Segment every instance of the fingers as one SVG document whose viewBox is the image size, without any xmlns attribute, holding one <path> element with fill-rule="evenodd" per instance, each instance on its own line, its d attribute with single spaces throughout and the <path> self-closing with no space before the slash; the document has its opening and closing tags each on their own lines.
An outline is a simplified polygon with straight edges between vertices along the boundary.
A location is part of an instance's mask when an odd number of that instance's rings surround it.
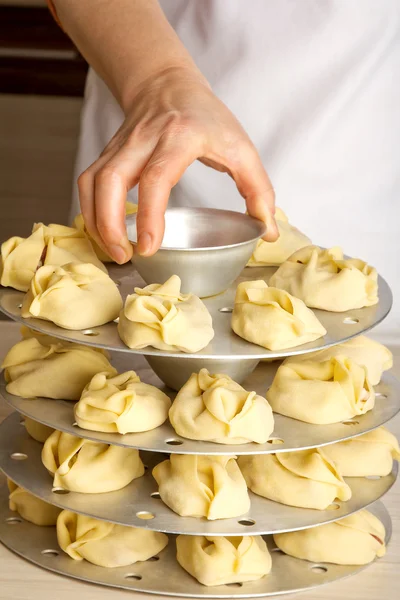
<svg viewBox="0 0 400 600">
<path fill-rule="evenodd" d="M 164 215 L 167 207 L 171 189 L 179 180 L 188 166 L 194 162 L 200 154 L 200 149 L 197 142 L 193 140 L 186 143 L 180 138 L 179 145 L 161 140 L 143 171 L 140 177 L 139 186 L 139 201 L 137 217 L 138 252 L 143 256 L 151 256 L 159 249 L 164 235 Z"/>
</svg>

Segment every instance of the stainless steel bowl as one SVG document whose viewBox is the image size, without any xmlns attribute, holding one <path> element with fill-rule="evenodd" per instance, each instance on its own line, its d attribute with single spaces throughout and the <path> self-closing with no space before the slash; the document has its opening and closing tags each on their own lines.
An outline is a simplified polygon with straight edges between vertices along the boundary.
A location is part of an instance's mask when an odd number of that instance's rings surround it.
<svg viewBox="0 0 400 600">
<path fill-rule="evenodd" d="M 165 233 L 160 250 L 152 257 L 142 257 L 134 253 L 133 261 L 137 270 L 147 284 L 154 283 L 162 283 L 175 273 L 182 280 L 182 293 L 190 292 L 202 298 L 218 294 L 226 290 L 240 274 L 252 254 L 258 239 L 265 234 L 266 228 L 264 223 L 248 215 L 232 211 L 206 208 L 185 208 L 168 208 L 165 214 Z M 136 214 L 125 217 L 129 241 L 135 246 L 137 241 Z"/>
</svg>

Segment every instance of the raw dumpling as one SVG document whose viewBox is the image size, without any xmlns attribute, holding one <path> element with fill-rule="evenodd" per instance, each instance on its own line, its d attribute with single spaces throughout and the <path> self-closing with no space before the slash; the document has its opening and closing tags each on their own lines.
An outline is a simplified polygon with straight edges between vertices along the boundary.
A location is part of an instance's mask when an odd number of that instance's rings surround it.
<svg viewBox="0 0 400 600">
<path fill-rule="evenodd" d="M 7 383 L 7 391 L 11 394 L 25 398 L 43 397 L 78 401 L 84 388 L 94 375 L 101 371 L 114 375 L 118 372 L 111 365 L 104 351 L 74 344 L 66 344 L 62 343 L 48 344 L 41 340 L 31 337 L 23 340 L 14 345 L 7 354 L 3 362 L 4 376 Z"/>
<path fill-rule="evenodd" d="M 90 235 L 87 231 L 84 222 L 83 215 L 79 213 L 75 218 L 73 223 L 74 227 L 81 231 L 83 231 L 89 239 L 98 258 L 103 262 L 114 262 L 112 258 L 105 253 Z M 126 215 L 135 214 L 137 211 L 138 205 L 130 202 L 126 202 Z"/>
<path fill-rule="evenodd" d="M 115 524 L 108 522 L 102 521 L 66 510 L 60 513 L 57 522 L 57 538 L 60 548 L 73 559 L 79 561 L 84 559 L 98 566 L 110 568 L 127 566 L 140 561 L 145 561 L 161 552 L 168 545 L 168 537 L 163 533 Z"/>
<path fill-rule="evenodd" d="M 328 424 L 340 422 L 366 413 L 374 407 L 375 401 L 375 393 L 367 377 L 365 367 L 358 365 L 349 359 L 334 358 L 324 362 L 305 361 L 297 363 L 282 364 L 278 369 L 272 384 L 267 392 L 266 396 L 274 412 L 303 421 L 314 424 Z"/>
<path fill-rule="evenodd" d="M 216 442 L 224 444 L 241 444 L 250 442 L 265 443 L 273 431 L 274 421 L 271 407 L 265 399 L 254 392 L 249 392 L 226 375 L 210 375 L 207 369 L 201 369 L 198 374 L 194 373 L 178 393 L 169 412 L 170 421 L 177 434 L 190 439 Z"/>
<path fill-rule="evenodd" d="M 31 281 L 30 288 L 23 300 L 21 315 L 25 318 L 34 317 L 50 321 L 63 328 L 76 330 L 94 327 L 104 324 L 117 318 L 122 305 L 122 300 L 116 285 L 108 275 L 90 263 L 69 263 L 62 267 L 44 266 L 38 270 Z"/>
<path fill-rule="evenodd" d="M 73 492 L 92 493 L 100 493 L 113 491 L 121 489 L 144 474 L 144 466 L 137 450 L 83 439 L 68 433 L 64 433 L 56 430 L 45 442 L 42 452 L 42 461 L 47 470 L 54 476 L 53 487 L 66 489 Z"/>
<path fill-rule="evenodd" d="M 44 443 L 47 439 L 54 431 L 54 429 L 25 416 L 24 421 L 25 428 L 28 434 L 34 439 L 40 443 Z"/>
<path fill-rule="evenodd" d="M 121 434 L 148 431 L 161 425 L 168 417 L 168 411 L 171 405 L 169 397 L 159 389 L 154 386 L 142 382 L 133 370 L 112 376 L 105 372 L 96 374 L 84 389 L 80 401 L 74 406 L 75 418 L 78 426 L 84 429 L 105 432 L 116 432 Z"/>
<path fill-rule="evenodd" d="M 238 463 L 248 487 L 255 493 L 271 500 L 291 506 L 314 509 L 324 510 L 337 498 L 345 502 L 351 498 L 351 489 L 344 481 L 340 473 L 340 469 L 319 449 L 306 450 L 273 454 L 252 455 L 239 457 Z"/>
<path fill-rule="evenodd" d="M 291 556 L 317 563 L 324 562 L 345 565 L 363 565 L 372 562 L 375 558 L 385 556 L 385 529 L 380 520 L 367 510 L 362 510 L 339 521 L 303 530 L 278 534 L 273 535 L 274 540 L 278 548 L 285 553 Z"/>
<path fill-rule="evenodd" d="M 13 237 L 1 244 L 0 277 L 0 282 L 2 286 L 9 287 L 26 292 L 29 288 L 30 283 L 37 269 L 46 246 L 45 245 L 43 231 L 37 230 L 29 238 Z"/>
<path fill-rule="evenodd" d="M 296 297 L 304 301 L 307 306 L 335 312 L 339 312 L 371 306 L 378 303 L 378 277 L 376 269 L 358 259 L 344 259 L 342 250 L 337 247 L 327 250 L 314 246 L 309 246 L 297 251 L 288 258 L 270 279 L 270 285 L 285 290 Z"/>
<path fill-rule="evenodd" d="M 236 517 L 242 515 L 250 509 L 250 501 L 245 481 L 236 462 L 235 457 L 229 456 L 182 455 L 172 454 L 169 459 L 160 463 L 153 469 L 152 473 L 159 487 L 160 496 L 164 503 L 180 516 L 205 517 L 209 520 Z"/>
<path fill-rule="evenodd" d="M 15 511 L 25 520 L 39 526 L 54 526 L 61 511 L 59 508 L 49 504 L 34 496 L 22 488 L 18 486 L 11 480 L 7 479 L 8 488 L 10 493 L 9 496 L 9 508 L 11 511 Z"/>
<path fill-rule="evenodd" d="M 141 349 L 150 346 L 162 350 L 190 352 L 196 352 L 206 347 L 214 336 L 211 316 L 202 301 L 196 296 L 192 294 L 180 294 L 181 282 L 180 277 L 174 275 L 163 284 L 152 284 L 142 288 L 135 288 L 134 293 L 127 297 L 124 307 L 120 314 L 118 326 L 118 332 L 123 342 L 130 348 Z"/>
<path fill-rule="evenodd" d="M 206 586 L 213 586 L 257 580 L 270 573 L 272 565 L 271 557 L 266 544 L 261 536 L 242 536 L 228 537 L 218 536 L 214 537 L 179 535 L 176 540 L 177 550 L 177 561 L 185 570 L 202 584 Z"/>
<path fill-rule="evenodd" d="M 325 454 L 334 462 L 343 476 L 354 477 L 379 476 L 385 476 L 391 473 L 393 466 L 393 460 L 400 461 L 400 451 L 399 444 L 395 436 L 384 427 L 379 428 L 352 439 L 325 446 L 323 449 Z"/>
<path fill-rule="evenodd" d="M 380 382 L 383 372 L 392 368 L 393 364 L 393 356 L 390 350 L 382 344 L 365 336 L 358 336 L 346 342 L 319 351 L 301 355 L 292 356 L 285 359 L 284 364 L 294 362 L 307 361 L 322 362 L 330 359 L 334 357 L 340 357 L 349 358 L 358 364 L 366 367 L 369 381 L 372 386 L 376 385 Z"/>
<path fill-rule="evenodd" d="M 234 332 L 241 337 L 248 341 L 271 350 L 281 350 L 301 345 L 315 340 L 325 335 L 326 331 L 312 311 L 306 307 L 302 301 L 292 296 L 285 291 L 270 287 L 262 280 L 256 281 L 246 281 L 239 284 L 237 288 L 231 326 Z"/>
<path fill-rule="evenodd" d="M 296 228 L 288 223 L 279 219 L 279 214 L 275 216 L 280 236 L 276 242 L 267 242 L 263 240 L 258 240 L 256 247 L 247 265 L 248 267 L 271 266 L 279 266 L 291 256 L 296 251 L 310 244 L 311 240 Z"/>
</svg>

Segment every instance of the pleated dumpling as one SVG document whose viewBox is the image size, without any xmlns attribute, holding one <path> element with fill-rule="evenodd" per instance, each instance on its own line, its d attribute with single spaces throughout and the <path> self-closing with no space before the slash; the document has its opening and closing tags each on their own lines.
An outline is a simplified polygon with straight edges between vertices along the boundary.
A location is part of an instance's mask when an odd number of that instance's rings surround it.
<svg viewBox="0 0 400 600">
<path fill-rule="evenodd" d="M 83 391 L 80 399 L 74 408 L 76 422 L 80 428 L 96 431 L 107 432 L 116 432 L 122 434 L 147 431 L 156 428 L 166 421 L 171 402 L 166 394 L 154 386 L 142 382 L 133 370 L 127 372 L 115 375 L 110 375 L 105 372 L 96 374 Z"/>
<path fill-rule="evenodd" d="M 238 463 L 249 489 L 259 495 L 279 503 L 298 507 L 324 510 L 337 498 L 343 501 L 349 500 L 351 496 L 351 490 L 342 477 L 338 468 L 324 453 L 323 449 L 314 449 L 273 454 L 245 455 L 239 457 Z"/>
<path fill-rule="evenodd" d="M 74 560 L 79 561 L 85 560 L 101 567 L 111 568 L 127 566 L 140 561 L 146 561 L 160 552 L 168 545 L 168 537 L 163 533 L 115 524 L 99 520 L 83 515 L 64 510 L 60 514 L 57 521 L 57 538 L 60 548 Z"/>
<path fill-rule="evenodd" d="M 31 494 L 22 488 L 18 486 L 11 480 L 7 478 L 7 482 L 9 491 L 9 509 L 18 513 L 25 520 L 39 526 L 54 526 L 61 509 L 45 502 Z"/>
<path fill-rule="evenodd" d="M 94 375 L 101 371 L 114 376 L 117 372 L 110 363 L 105 352 L 101 350 L 74 344 L 65 344 L 60 342 L 47 344 L 44 340 L 31 337 L 18 342 L 10 349 L 5 358 L 2 365 L 7 386 L 7 391 L 11 394 L 25 398 L 43 397 L 57 399 L 78 400 L 84 388 Z"/>
<path fill-rule="evenodd" d="M 271 266 L 278 266 L 288 259 L 293 253 L 302 248 L 311 244 L 311 240 L 295 227 L 287 222 L 280 219 L 280 213 L 275 215 L 280 236 L 276 242 L 267 242 L 263 240 L 258 240 L 256 247 L 247 265 L 248 267 Z"/>
<path fill-rule="evenodd" d="M 205 369 L 201 369 L 199 373 L 194 373 L 178 393 L 169 412 L 170 421 L 176 432 L 183 437 L 196 440 L 211 441 L 224 444 L 241 444 L 250 442 L 265 443 L 273 431 L 274 425 L 272 410 L 266 399 L 253 392 L 249 392 L 226 375 L 212 375 Z"/>
<path fill-rule="evenodd" d="M 142 288 L 135 288 L 134 294 L 128 296 L 119 317 L 118 330 L 121 339 L 129 348 L 140 349 L 150 346 L 161 350 L 191 352 L 197 352 L 204 348 L 214 336 L 211 316 L 203 302 L 196 296 L 192 294 L 180 294 L 181 282 L 180 277 L 174 275 L 163 284 L 152 284 Z"/>
<path fill-rule="evenodd" d="M 400 449 L 399 444 L 395 436 L 383 426 L 376 429 L 351 439 L 326 446 L 323 447 L 324 452 L 336 465 L 343 476 L 352 477 L 385 476 L 391 473 L 393 466 L 393 460 L 400 461 Z"/>
<path fill-rule="evenodd" d="M 393 364 L 393 356 L 390 350 L 382 344 L 365 336 L 362 335 L 323 350 L 301 355 L 292 356 L 285 359 L 285 364 L 293 362 L 308 361 L 322 362 L 335 357 L 339 357 L 349 358 L 359 365 L 366 367 L 369 381 L 372 386 L 376 385 L 380 382 L 383 372 L 392 368 Z"/>
<path fill-rule="evenodd" d="M 116 285 L 108 275 L 92 264 L 86 263 L 70 263 L 59 267 L 45 266 L 38 269 L 31 282 L 29 290 L 25 296 L 22 304 L 21 315 L 25 318 L 34 317 L 50 321 L 65 329 L 77 330 L 99 326 L 117 318 L 122 306 L 122 300 Z"/>
<path fill-rule="evenodd" d="M 14 236 L 1 244 L 0 275 L 0 282 L 2 286 L 9 287 L 26 292 L 29 288 L 30 283 L 38 267 L 45 249 L 45 244 L 43 231 L 37 230 L 30 237 L 26 238 Z"/>
<path fill-rule="evenodd" d="M 303 301 L 307 306 L 335 312 L 339 312 L 371 306 L 378 303 L 378 277 L 376 269 L 359 259 L 344 259 L 342 250 L 337 247 L 327 250 L 314 246 L 308 246 L 292 254 L 279 268 L 270 280 L 270 285 L 285 290 Z"/>
<path fill-rule="evenodd" d="M 47 439 L 54 431 L 54 429 L 25 416 L 24 421 L 24 425 L 27 432 L 31 437 L 40 443 L 44 443 Z"/>
<path fill-rule="evenodd" d="M 78 214 L 75 218 L 73 223 L 74 227 L 80 231 L 83 231 L 90 241 L 96 254 L 100 261 L 105 262 L 114 262 L 109 255 L 105 253 L 90 235 L 87 231 L 85 225 L 84 220 L 82 214 Z M 137 211 L 138 205 L 130 202 L 126 202 L 126 215 L 135 214 Z"/>
<path fill-rule="evenodd" d="M 261 536 L 234 536 L 230 537 L 218 536 L 213 537 L 180 535 L 176 539 L 177 551 L 177 561 L 190 575 L 206 586 L 213 586 L 257 580 L 270 573 L 272 565 L 271 557 L 266 544 Z"/>
<path fill-rule="evenodd" d="M 363 565 L 372 562 L 375 558 L 385 556 L 385 529 L 380 520 L 367 510 L 362 510 L 339 521 L 303 530 L 277 534 L 273 536 L 275 542 L 278 548 L 285 553 L 296 558 L 302 559 L 317 563 L 323 562 L 344 565 Z"/>
<path fill-rule="evenodd" d="M 325 335 L 326 331 L 312 311 L 299 299 L 282 290 L 270 287 L 262 280 L 241 282 L 237 288 L 231 324 L 233 331 L 238 335 L 248 341 L 273 351 L 286 349 L 304 344 L 315 340 Z"/>
<path fill-rule="evenodd" d="M 64 433 L 56 430 L 45 442 L 42 452 L 42 461 L 47 470 L 54 476 L 53 487 L 66 489 L 73 492 L 92 493 L 100 493 L 113 491 L 121 489 L 144 474 L 144 466 L 137 450 L 83 439 L 68 433 Z"/>
<path fill-rule="evenodd" d="M 349 359 L 333 358 L 328 361 L 318 363 L 313 361 L 294 362 L 287 364 L 283 364 L 278 368 L 272 384 L 267 392 L 266 396 L 274 412 L 303 421 L 314 424 L 328 424 L 340 422 L 364 414 L 372 409 L 375 403 L 375 393 L 367 377 L 365 367 L 358 365 Z"/>
<path fill-rule="evenodd" d="M 155 466 L 152 473 L 158 485 L 161 498 L 166 505 L 181 516 L 204 517 L 211 520 L 235 517 L 242 515 L 250 509 L 250 502 L 246 484 L 235 459 L 236 457 L 223 455 L 216 456 L 172 454 L 169 459 L 162 462 Z"/>
</svg>

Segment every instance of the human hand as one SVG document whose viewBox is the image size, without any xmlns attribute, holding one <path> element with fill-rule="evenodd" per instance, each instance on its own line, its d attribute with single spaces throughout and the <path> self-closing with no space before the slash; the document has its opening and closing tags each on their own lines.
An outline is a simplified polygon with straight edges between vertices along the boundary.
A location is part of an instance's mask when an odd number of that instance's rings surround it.
<svg viewBox="0 0 400 600">
<path fill-rule="evenodd" d="M 127 238 L 125 226 L 125 203 L 128 190 L 139 184 L 139 202 L 137 218 L 138 253 L 146 257 L 154 254 L 160 246 L 164 232 L 164 216 L 171 189 L 179 180 L 188 166 L 197 159 L 206 165 L 231 176 L 246 203 L 249 214 L 265 222 L 267 226 L 266 241 L 275 241 L 279 234 L 274 218 L 274 191 L 255 148 L 239 123 L 229 110 L 214 94 L 204 79 L 188 69 L 175 68 L 167 70 L 147 81 L 124 107 L 126 120 L 99 157 L 78 179 L 80 201 L 86 227 L 93 238 L 117 263 L 124 263 L 132 257 L 132 247 Z"/>
</svg>

